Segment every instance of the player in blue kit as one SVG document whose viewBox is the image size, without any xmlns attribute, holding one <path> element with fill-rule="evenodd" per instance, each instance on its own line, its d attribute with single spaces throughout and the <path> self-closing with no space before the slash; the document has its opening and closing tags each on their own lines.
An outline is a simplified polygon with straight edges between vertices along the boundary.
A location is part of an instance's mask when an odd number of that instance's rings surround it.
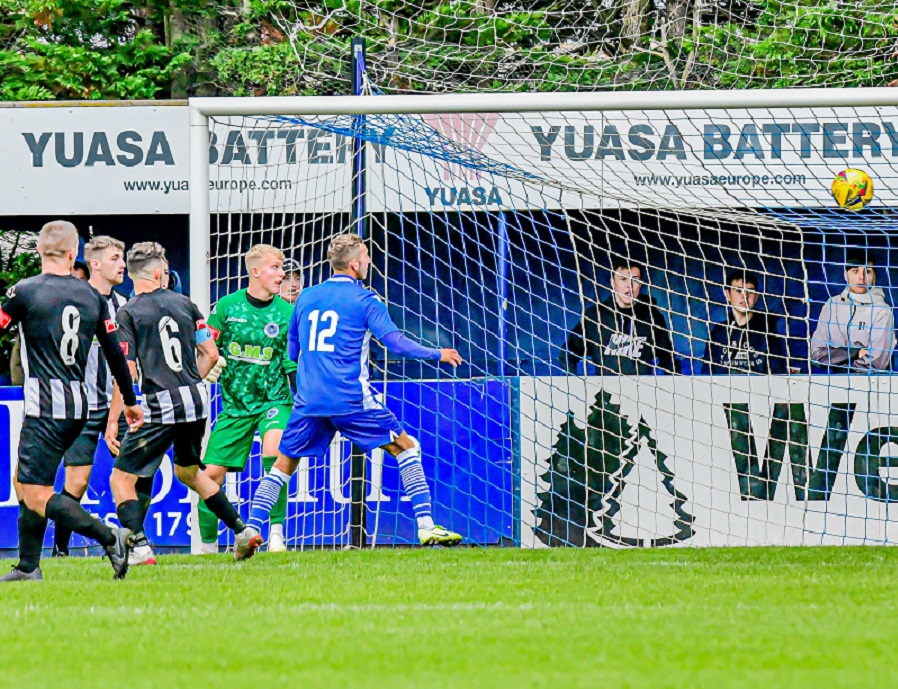
<svg viewBox="0 0 898 689">
<path fill-rule="evenodd" d="M 461 536 L 433 523 L 431 495 L 424 473 L 417 444 L 405 433 L 396 417 L 374 399 L 370 388 L 368 361 L 370 338 L 375 337 L 394 355 L 458 365 L 463 361 L 456 350 L 423 347 L 404 336 L 392 321 L 385 305 L 373 292 L 362 286 L 371 262 L 368 250 L 359 235 L 347 233 L 336 236 L 330 243 L 328 256 L 334 275 L 323 283 L 303 291 L 297 299 L 288 334 L 288 354 L 297 364 L 297 388 L 292 412 L 279 446 L 279 456 L 272 469 L 263 479 L 254 496 L 247 528 L 235 541 L 235 560 L 249 559 L 263 542 L 260 532 L 278 495 L 296 469 L 300 458 L 324 455 L 337 431 L 365 451 L 380 447 L 397 459 L 404 490 L 412 504 L 417 521 L 419 542 L 423 545 L 457 545 Z"/>
</svg>

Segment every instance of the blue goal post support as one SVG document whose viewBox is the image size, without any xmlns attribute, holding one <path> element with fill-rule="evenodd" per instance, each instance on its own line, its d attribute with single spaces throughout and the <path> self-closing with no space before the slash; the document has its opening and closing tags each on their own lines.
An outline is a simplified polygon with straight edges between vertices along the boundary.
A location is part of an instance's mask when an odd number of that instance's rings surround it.
<svg viewBox="0 0 898 689">
<path fill-rule="evenodd" d="M 352 500 L 350 522 L 350 540 L 353 548 L 364 548 L 367 540 L 367 511 L 365 503 L 367 455 L 359 448 L 353 445 L 350 463 L 350 494 Z M 353 136 L 351 140 L 352 154 L 352 193 L 350 230 L 358 234 L 363 240 L 367 240 L 366 175 L 366 144 L 363 138 Z M 366 71 L 365 54 L 366 40 L 360 36 L 351 40 L 352 95 L 361 96 L 365 87 Z M 354 115 L 353 127 L 359 132 L 363 131 L 365 124 L 365 114 Z"/>
</svg>

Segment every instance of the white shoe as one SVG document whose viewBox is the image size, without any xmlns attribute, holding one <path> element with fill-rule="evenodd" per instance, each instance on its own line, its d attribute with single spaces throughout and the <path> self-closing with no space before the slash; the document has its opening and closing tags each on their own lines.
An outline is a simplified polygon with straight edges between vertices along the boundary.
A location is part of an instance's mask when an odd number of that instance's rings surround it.
<svg viewBox="0 0 898 689">
<path fill-rule="evenodd" d="M 256 529 L 252 527 L 246 527 L 243 531 L 236 535 L 234 557 L 237 562 L 251 558 L 255 553 L 258 548 L 262 546 L 264 542 L 262 537 Z"/>
<path fill-rule="evenodd" d="M 134 547 L 129 554 L 128 562 L 130 566 L 153 565 L 158 564 L 151 546 L 146 545 Z"/>
<path fill-rule="evenodd" d="M 281 525 L 276 525 L 271 528 L 269 539 L 267 546 L 267 551 L 270 553 L 277 553 L 286 552 L 287 548 L 283 533 L 282 525 L 280 529 L 276 527 Z"/>
<path fill-rule="evenodd" d="M 199 555 L 204 555 L 219 554 L 219 549 L 217 542 L 209 543 L 202 542 L 200 548 Z"/>
</svg>

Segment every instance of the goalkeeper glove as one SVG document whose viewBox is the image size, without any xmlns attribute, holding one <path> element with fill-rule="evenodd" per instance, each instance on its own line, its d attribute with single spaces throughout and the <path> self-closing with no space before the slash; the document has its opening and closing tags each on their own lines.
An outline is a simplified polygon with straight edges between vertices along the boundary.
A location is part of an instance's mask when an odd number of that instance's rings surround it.
<svg viewBox="0 0 898 689">
<path fill-rule="evenodd" d="M 221 355 L 204 379 L 204 381 L 211 384 L 217 382 L 220 376 L 221 372 L 226 366 L 226 358 Z"/>
</svg>

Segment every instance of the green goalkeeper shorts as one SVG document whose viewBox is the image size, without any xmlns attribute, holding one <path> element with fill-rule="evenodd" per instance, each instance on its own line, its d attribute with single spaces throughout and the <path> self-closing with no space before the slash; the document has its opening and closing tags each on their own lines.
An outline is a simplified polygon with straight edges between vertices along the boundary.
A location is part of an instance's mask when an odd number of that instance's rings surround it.
<svg viewBox="0 0 898 689">
<path fill-rule="evenodd" d="M 277 405 L 257 415 L 249 416 L 232 416 L 223 412 L 217 416 L 206 450 L 203 460 L 205 464 L 226 467 L 233 472 L 243 470 L 251 450 L 256 430 L 262 439 L 271 430 L 284 430 L 290 415 L 291 409 L 290 405 Z"/>
</svg>

